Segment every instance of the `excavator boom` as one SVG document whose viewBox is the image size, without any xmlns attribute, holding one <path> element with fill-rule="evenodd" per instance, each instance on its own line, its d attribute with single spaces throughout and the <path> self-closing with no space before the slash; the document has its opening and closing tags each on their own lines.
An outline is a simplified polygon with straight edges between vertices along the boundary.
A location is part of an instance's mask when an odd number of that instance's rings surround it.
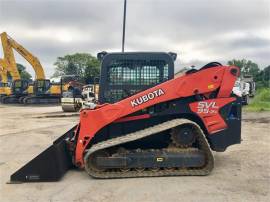
<svg viewBox="0 0 270 202">
<path fill-rule="evenodd" d="M 21 78 L 18 70 L 17 67 L 15 60 L 15 58 L 14 54 L 12 50 L 12 45 L 8 39 L 8 37 L 6 33 L 4 32 L 0 34 L 3 49 L 5 64 L 6 62 L 6 70 L 10 73 L 13 80 L 20 80 Z"/>
<path fill-rule="evenodd" d="M 1 82 L 2 82 L 6 83 L 8 79 L 7 78 L 7 69 L 8 65 L 6 61 L 2 59 L 0 59 L 0 66 L 1 78 Z"/>
<path fill-rule="evenodd" d="M 6 96 L 11 94 L 11 89 L 8 84 L 7 67 L 8 66 L 6 61 L 2 59 L 0 59 L 0 74 L 1 78 L 0 85 L 0 96 L 3 97 L 1 96 Z"/>
<path fill-rule="evenodd" d="M 40 63 L 40 62 L 37 57 L 36 57 L 27 50 L 21 45 L 9 36 L 8 37 L 7 33 L 3 32 L 1 35 L 2 44 L 4 52 L 4 57 L 6 58 L 10 65 L 9 72 L 14 72 L 13 74 L 17 76 L 13 77 L 14 80 L 19 79 L 20 79 L 20 76 L 18 72 L 15 60 L 14 54 L 12 49 L 16 50 L 19 54 L 29 62 L 35 71 L 36 79 L 45 79 L 45 74 L 42 66 Z"/>
</svg>

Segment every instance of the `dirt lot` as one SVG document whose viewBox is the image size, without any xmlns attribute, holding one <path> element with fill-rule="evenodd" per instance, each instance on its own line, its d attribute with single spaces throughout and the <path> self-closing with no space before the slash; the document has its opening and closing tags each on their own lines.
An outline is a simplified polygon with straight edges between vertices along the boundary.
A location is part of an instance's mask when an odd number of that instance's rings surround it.
<svg viewBox="0 0 270 202">
<path fill-rule="evenodd" d="M 242 144 L 233 146 L 223 153 L 214 153 L 216 164 L 215 168 L 211 175 L 206 177 L 172 177 L 125 179 L 105 180 L 96 180 L 88 177 L 86 173 L 82 171 L 69 171 L 60 182 L 52 183 L 6 184 L 11 174 L 36 155 L 52 143 L 54 139 L 61 135 L 74 125 L 78 120 L 77 116 L 66 117 L 62 115 L 60 107 L 32 107 L 6 106 L 0 105 L 0 141 L 1 145 L 0 150 L 0 201 L 6 202 L 13 201 L 27 201 L 31 202 L 42 201 L 47 202 L 72 201 L 76 202 L 93 201 L 192 201 L 269 201 L 270 193 L 270 113 L 244 113 L 243 120 Z"/>
</svg>

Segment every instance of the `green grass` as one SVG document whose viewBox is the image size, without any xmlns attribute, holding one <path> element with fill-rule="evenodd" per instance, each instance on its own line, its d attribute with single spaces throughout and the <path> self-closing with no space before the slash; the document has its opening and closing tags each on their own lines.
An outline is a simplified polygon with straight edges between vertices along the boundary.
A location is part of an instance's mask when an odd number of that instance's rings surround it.
<svg viewBox="0 0 270 202">
<path fill-rule="evenodd" d="M 245 110 L 250 111 L 257 111 L 255 112 L 264 111 L 270 111 L 270 88 L 264 88 L 257 90 L 255 97 L 253 98 L 251 102 L 248 106 L 244 107 Z"/>
</svg>

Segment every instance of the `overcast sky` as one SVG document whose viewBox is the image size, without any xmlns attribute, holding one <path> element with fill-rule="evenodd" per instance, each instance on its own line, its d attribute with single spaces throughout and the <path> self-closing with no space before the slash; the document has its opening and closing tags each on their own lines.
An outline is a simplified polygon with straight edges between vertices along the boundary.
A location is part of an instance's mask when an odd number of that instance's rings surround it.
<svg viewBox="0 0 270 202">
<path fill-rule="evenodd" d="M 244 58 L 252 60 L 262 67 L 270 64 L 270 0 L 127 0 L 126 51 L 170 51 L 178 53 L 178 59 L 176 63 L 176 70 L 192 65 L 200 66 L 211 61 L 218 61 L 224 63 L 233 58 L 240 59 Z M 38 0 L 0 0 L 0 32 L 6 31 L 9 35 L 39 58 L 45 69 L 47 76 L 51 76 L 54 71 L 53 64 L 58 56 L 80 52 L 86 52 L 94 55 L 101 51 L 121 51 L 123 0 L 90 0 L 86 1 L 78 0 L 69 1 L 59 0 L 52 1 Z M 30 67 L 22 58 L 17 55 L 17 62 L 27 65 L 27 69 L 33 73 Z"/>
</svg>

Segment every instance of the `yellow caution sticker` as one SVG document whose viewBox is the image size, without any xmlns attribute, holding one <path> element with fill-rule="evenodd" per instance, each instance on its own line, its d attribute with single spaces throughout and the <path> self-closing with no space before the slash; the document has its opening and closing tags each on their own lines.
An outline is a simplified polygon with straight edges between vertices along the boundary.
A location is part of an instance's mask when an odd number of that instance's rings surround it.
<svg viewBox="0 0 270 202">
<path fill-rule="evenodd" d="M 158 162 L 163 162 L 164 160 L 164 158 L 162 157 L 157 157 L 156 160 Z"/>
<path fill-rule="evenodd" d="M 208 87 L 208 89 L 213 89 L 214 88 L 214 84 L 209 84 Z"/>
</svg>

